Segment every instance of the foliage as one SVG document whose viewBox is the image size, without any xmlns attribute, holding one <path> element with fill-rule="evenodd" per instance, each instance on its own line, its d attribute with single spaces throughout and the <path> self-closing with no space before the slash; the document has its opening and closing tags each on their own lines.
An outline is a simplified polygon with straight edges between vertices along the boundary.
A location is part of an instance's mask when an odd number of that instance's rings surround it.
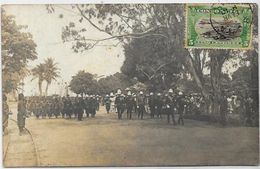
<svg viewBox="0 0 260 169">
<path fill-rule="evenodd" d="M 14 90 L 17 90 L 19 84 L 28 74 L 26 70 L 27 64 L 30 60 L 35 60 L 37 57 L 36 49 L 36 45 L 32 38 L 32 35 L 23 31 L 26 26 L 17 25 L 14 16 L 7 15 L 4 9 L 2 9 L 1 13 L 2 17 L 1 24 L 2 33 L 1 31 L 2 39 L 2 63 L 3 85 L 3 93 L 9 93 Z"/>
<path fill-rule="evenodd" d="M 98 85 L 97 80 L 93 77 L 95 77 L 93 74 L 86 72 L 83 70 L 84 71 L 80 71 L 74 76 L 72 76 L 72 79 L 69 86 L 71 91 L 72 91 L 77 94 L 96 94 L 98 91 Z"/>
<path fill-rule="evenodd" d="M 38 84 L 40 95 L 42 95 L 42 85 L 43 81 L 46 81 L 47 83 L 45 93 L 46 96 L 47 94 L 49 85 L 52 83 L 52 80 L 56 80 L 59 76 L 59 68 L 57 67 L 57 63 L 54 62 L 53 58 L 48 58 L 43 62 L 45 63 L 41 63 L 31 70 L 33 77 L 33 79 L 31 80 L 38 79 Z"/>
<path fill-rule="evenodd" d="M 111 75 L 104 78 L 101 78 L 98 82 L 98 83 L 100 94 L 106 94 L 112 92 L 116 92 L 119 88 L 123 90 L 124 89 L 130 86 L 135 83 L 135 81 L 130 79 L 125 75 L 121 73 L 116 73 L 113 75 Z"/>
</svg>

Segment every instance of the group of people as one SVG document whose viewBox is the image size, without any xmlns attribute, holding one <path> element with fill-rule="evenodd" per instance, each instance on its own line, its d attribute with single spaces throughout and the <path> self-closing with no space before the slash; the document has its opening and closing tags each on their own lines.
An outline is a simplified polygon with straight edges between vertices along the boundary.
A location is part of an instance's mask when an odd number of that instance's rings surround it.
<svg viewBox="0 0 260 169">
<path fill-rule="evenodd" d="M 177 124 L 175 119 L 175 115 L 179 113 L 178 120 L 178 124 L 184 125 L 183 115 L 185 112 L 186 106 L 185 97 L 181 91 L 175 92 L 171 89 L 167 92 L 163 94 L 150 92 L 149 94 L 146 94 L 142 91 L 137 92 L 137 94 L 133 93 L 127 88 L 125 94 L 119 89 L 115 95 L 112 93 L 106 95 L 102 97 L 98 95 L 86 95 L 83 97 L 73 97 L 65 96 L 67 97 L 53 96 L 32 96 L 27 98 L 22 94 L 18 94 L 18 113 L 17 115 L 18 127 L 21 134 L 25 126 L 25 119 L 33 113 L 37 119 L 40 118 L 50 118 L 54 117 L 57 118 L 60 116 L 63 118 L 77 118 L 80 122 L 83 118 L 85 112 L 86 117 L 90 117 L 94 118 L 101 104 L 105 106 L 107 113 L 113 111 L 117 113 L 117 117 L 121 120 L 125 111 L 127 115 L 127 119 L 133 119 L 133 113 L 136 113 L 138 119 L 143 119 L 145 113 L 148 113 L 152 119 L 157 117 L 161 119 L 163 114 L 167 115 L 167 120 L 169 124 L 171 120 L 174 125 Z M 8 118 L 9 108 L 6 101 L 8 99 L 4 95 L 3 102 L 4 113 L 3 120 L 3 129 L 4 131 L 8 124 Z"/>
<path fill-rule="evenodd" d="M 109 113 L 111 108 L 113 109 L 115 107 L 116 112 L 118 115 L 118 119 L 122 119 L 122 115 L 125 111 L 127 114 L 127 119 L 132 119 L 132 114 L 137 113 L 138 119 L 143 119 L 145 112 L 149 112 L 151 118 L 162 118 L 162 114 L 166 114 L 168 123 L 170 123 L 170 119 L 172 119 L 173 124 L 176 125 L 175 115 L 179 113 L 178 124 L 184 125 L 183 115 L 186 107 L 185 101 L 185 97 L 181 91 L 177 92 L 174 92 L 173 89 L 169 89 L 169 91 L 163 94 L 161 93 L 156 93 L 156 94 L 152 92 L 145 95 L 143 91 L 139 91 L 137 94 L 133 93 L 128 89 L 126 89 L 126 94 L 123 94 L 119 88 L 115 96 L 111 93 L 106 95 L 103 100 L 106 108 L 107 113 Z"/>
<path fill-rule="evenodd" d="M 58 96 L 38 97 L 29 97 L 27 105 L 28 111 L 33 113 L 36 117 L 37 118 L 46 118 L 48 115 L 48 118 L 56 117 L 57 119 L 60 115 L 63 118 L 67 118 L 71 119 L 73 117 L 79 119 L 77 120 L 82 120 L 84 113 L 86 113 L 86 117 L 95 117 L 96 113 L 99 109 L 100 103 L 100 96 L 96 95 L 87 95 L 85 98 L 81 97 L 68 97 L 70 96 L 62 97 Z"/>
</svg>

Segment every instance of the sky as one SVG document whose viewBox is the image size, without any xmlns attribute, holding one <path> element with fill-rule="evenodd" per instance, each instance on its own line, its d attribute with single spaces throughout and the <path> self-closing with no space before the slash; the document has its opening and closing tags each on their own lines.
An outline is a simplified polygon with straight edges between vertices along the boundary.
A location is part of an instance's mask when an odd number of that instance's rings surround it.
<svg viewBox="0 0 260 169">
<path fill-rule="evenodd" d="M 97 46 L 91 50 L 85 51 L 82 53 L 74 53 L 71 48 L 72 44 L 70 43 L 62 43 L 61 35 L 63 26 L 67 25 L 71 20 L 76 22 L 80 19 L 77 14 L 70 11 L 71 7 L 68 5 L 57 5 L 55 8 L 55 13 L 49 14 L 46 9 L 45 5 L 5 5 L 3 7 L 7 14 L 15 16 L 16 23 L 19 25 L 28 25 L 28 28 L 23 31 L 29 32 L 33 35 L 33 39 L 37 45 L 36 50 L 38 54 L 38 60 L 28 62 L 29 68 L 32 68 L 36 65 L 43 62 L 46 58 L 51 57 L 57 62 L 60 69 L 60 78 L 49 87 L 48 94 L 64 94 L 65 82 L 69 83 L 73 75 L 74 75 L 80 70 L 84 70 L 93 74 L 96 74 L 100 76 L 105 75 L 103 76 L 111 75 L 117 72 L 119 72 L 124 60 L 124 56 L 123 49 L 120 45 L 116 47 L 108 46 L 117 43 L 115 40 L 103 42 L 102 46 Z M 29 76 L 25 79 L 24 94 L 27 95 L 31 95 L 38 94 L 37 80 L 31 81 L 33 77 Z M 107 37 L 107 35 L 98 31 L 88 23 L 86 21 L 82 23 L 82 27 L 87 29 L 86 37 L 98 39 Z M 63 18 L 58 17 L 62 12 Z M 46 85 L 44 82 L 43 87 L 43 92 Z"/>
</svg>

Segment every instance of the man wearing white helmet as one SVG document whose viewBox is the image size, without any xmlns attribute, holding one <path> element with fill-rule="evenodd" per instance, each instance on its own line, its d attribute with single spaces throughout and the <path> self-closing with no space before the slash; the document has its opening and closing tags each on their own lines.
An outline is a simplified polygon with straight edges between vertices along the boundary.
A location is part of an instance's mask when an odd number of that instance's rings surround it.
<svg viewBox="0 0 260 169">
<path fill-rule="evenodd" d="M 126 104 L 127 118 L 128 119 L 132 119 L 132 114 L 134 106 L 134 102 L 135 102 L 133 97 L 132 96 L 131 92 L 129 90 L 125 99 Z"/>
<path fill-rule="evenodd" d="M 182 92 L 181 91 L 177 94 L 179 95 L 177 99 L 178 111 L 179 115 L 178 122 L 178 124 L 182 123 L 180 124 L 184 125 L 184 120 L 183 115 L 185 108 L 186 104 L 185 106 L 185 102 L 184 97 Z"/>
<path fill-rule="evenodd" d="M 117 93 L 119 95 L 116 96 L 115 103 L 115 107 L 116 105 L 118 115 L 118 119 L 122 119 L 122 115 L 124 111 L 125 107 L 125 99 L 121 93 L 121 91 Z"/>
<path fill-rule="evenodd" d="M 143 115 L 145 111 L 145 98 L 142 91 L 140 91 L 138 96 L 137 97 L 137 106 L 138 116 L 138 120 L 139 118 L 143 119 Z"/>
<path fill-rule="evenodd" d="M 151 118 L 154 118 L 155 110 L 155 99 L 154 94 L 155 93 L 151 92 L 148 99 L 148 103 L 151 114 Z"/>
<path fill-rule="evenodd" d="M 169 124 L 170 122 L 170 116 L 172 117 L 173 125 L 176 125 L 175 116 L 175 111 L 177 110 L 176 101 L 175 96 L 174 98 L 174 93 L 172 89 L 169 89 L 169 94 L 167 100 L 168 103 L 166 104 L 169 104 L 169 111 L 167 116 L 168 122 Z"/>
</svg>

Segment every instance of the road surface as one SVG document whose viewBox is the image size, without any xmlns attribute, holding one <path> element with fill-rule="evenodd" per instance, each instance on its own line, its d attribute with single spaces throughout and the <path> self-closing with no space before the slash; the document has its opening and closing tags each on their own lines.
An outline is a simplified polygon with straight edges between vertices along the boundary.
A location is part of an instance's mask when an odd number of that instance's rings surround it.
<svg viewBox="0 0 260 169">
<path fill-rule="evenodd" d="M 100 110 L 97 114 L 96 118 L 86 118 L 82 121 L 78 121 L 74 119 L 37 119 L 31 116 L 26 122 L 26 127 L 31 131 L 37 146 L 40 161 L 39 166 L 148 166 L 191 165 L 258 165 L 258 128 L 248 127 L 221 127 L 212 125 L 202 122 L 191 120 L 185 120 L 185 126 L 174 126 L 166 123 L 166 116 L 162 119 L 151 119 L 147 116 L 142 120 L 138 120 L 134 114 L 134 120 L 126 120 L 126 115 L 125 113 L 122 120 L 117 120 L 117 114 L 113 113 L 107 114 L 102 106 Z M 17 133 L 15 136 L 19 137 Z M 17 144 L 20 144 L 18 140 Z"/>
</svg>

